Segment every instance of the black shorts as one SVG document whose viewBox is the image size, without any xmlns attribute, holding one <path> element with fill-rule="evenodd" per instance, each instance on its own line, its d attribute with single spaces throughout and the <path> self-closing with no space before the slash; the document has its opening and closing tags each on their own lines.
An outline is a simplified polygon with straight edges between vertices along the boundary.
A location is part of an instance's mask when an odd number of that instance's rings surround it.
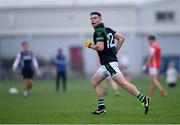
<svg viewBox="0 0 180 125">
<path fill-rule="evenodd" d="M 174 82 L 170 83 L 167 85 L 171 88 L 175 88 L 176 87 L 176 83 Z"/>
<path fill-rule="evenodd" d="M 22 73 L 23 79 L 32 79 L 34 74 L 33 71 L 34 70 L 23 70 L 21 71 Z"/>
</svg>

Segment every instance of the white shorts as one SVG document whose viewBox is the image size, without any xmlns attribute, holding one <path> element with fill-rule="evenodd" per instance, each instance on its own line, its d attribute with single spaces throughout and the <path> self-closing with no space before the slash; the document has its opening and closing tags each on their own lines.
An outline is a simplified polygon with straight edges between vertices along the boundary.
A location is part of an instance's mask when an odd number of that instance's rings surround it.
<svg viewBox="0 0 180 125">
<path fill-rule="evenodd" d="M 150 67 L 149 68 L 149 75 L 158 75 L 159 73 L 159 69 L 158 68 Z"/>
<path fill-rule="evenodd" d="M 111 76 L 112 78 L 118 74 L 122 75 L 123 77 L 123 75 L 119 68 L 118 63 L 119 62 L 111 62 L 108 64 L 100 66 L 98 70 L 97 69 L 97 74 L 98 72 L 101 76 L 106 77 Z"/>
</svg>

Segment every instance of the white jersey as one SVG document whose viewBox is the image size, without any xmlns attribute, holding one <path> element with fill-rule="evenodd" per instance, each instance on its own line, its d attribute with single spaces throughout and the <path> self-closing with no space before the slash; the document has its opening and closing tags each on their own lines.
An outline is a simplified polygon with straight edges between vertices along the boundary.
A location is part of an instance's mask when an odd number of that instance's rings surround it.
<svg viewBox="0 0 180 125">
<path fill-rule="evenodd" d="M 35 68 L 37 71 L 39 66 L 37 60 L 33 53 L 30 51 L 22 51 L 19 53 L 18 54 L 13 64 L 13 67 L 12 68 L 14 72 L 16 70 L 19 65 L 21 69 L 21 70 L 26 69 L 33 70 Z"/>
<path fill-rule="evenodd" d="M 177 79 L 177 71 L 173 68 L 169 68 L 166 73 L 166 82 L 169 83 L 176 83 Z"/>
</svg>

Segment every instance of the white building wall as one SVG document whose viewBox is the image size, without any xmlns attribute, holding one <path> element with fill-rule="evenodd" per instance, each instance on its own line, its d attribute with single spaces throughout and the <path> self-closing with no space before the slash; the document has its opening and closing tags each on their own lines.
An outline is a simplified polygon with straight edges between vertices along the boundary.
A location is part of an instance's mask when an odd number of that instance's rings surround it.
<svg viewBox="0 0 180 125">
<path fill-rule="evenodd" d="M 180 10 L 179 5 L 180 7 L 180 1 L 178 0 L 162 0 L 160 1 L 154 2 L 141 7 L 139 10 L 139 26 L 140 32 L 145 33 L 143 32 L 150 33 L 175 33 L 179 32 L 180 34 Z M 156 13 L 159 12 L 169 12 L 167 11 L 171 11 L 175 13 L 175 20 L 172 22 L 167 22 L 163 23 L 157 22 L 156 17 Z"/>
<path fill-rule="evenodd" d="M 121 49 L 118 55 L 119 58 L 120 55 L 125 53 L 129 55 L 130 61 L 129 71 L 134 74 L 140 73 L 143 59 L 148 53 L 148 49 L 149 45 L 147 41 L 147 36 L 150 34 L 156 34 L 158 42 L 162 48 L 162 54 L 166 55 L 169 54 L 175 54 L 180 55 L 179 45 L 180 43 L 180 21 L 179 0 L 163 0 L 159 3 L 153 3 L 145 6 L 141 6 L 138 8 L 135 6 L 123 6 L 123 5 L 99 7 L 65 7 L 67 8 L 59 7 L 61 8 L 55 7 L 43 8 L 39 7 L 33 8 L 21 8 L 5 9 L 1 9 L 0 14 L 0 33 L 1 49 L 0 51 L 2 56 L 15 56 L 20 48 L 20 43 L 24 40 L 29 41 L 32 49 L 36 54 L 45 58 L 48 59 L 55 55 L 57 48 L 62 47 L 66 56 L 67 56 L 69 60 L 69 48 L 72 46 L 83 46 L 84 63 L 85 67 L 84 68 L 86 73 L 91 73 L 97 70 L 96 61 L 97 56 L 95 51 L 84 48 L 84 44 L 85 40 L 92 37 L 93 28 L 91 27 L 89 17 L 89 13 L 92 11 L 101 11 L 105 25 L 110 27 L 117 31 L 119 31 L 125 36 L 126 40 Z M 157 23 L 155 19 L 155 13 L 160 10 L 166 10 L 171 8 L 176 14 L 176 18 L 175 22 L 168 24 L 169 23 L 161 24 Z"/>
<path fill-rule="evenodd" d="M 92 32 L 92 29 L 90 25 L 89 14 L 93 11 L 98 11 L 102 12 L 103 18 L 106 25 L 110 25 L 112 27 L 116 27 L 116 29 L 126 31 L 131 31 L 135 30 L 136 26 L 135 24 L 136 16 L 136 7 L 132 6 L 127 6 L 123 7 L 119 6 L 113 6 L 111 7 L 78 7 L 56 8 L 44 8 L 12 9 L 3 9 L 0 13 L 0 15 L 2 19 L 0 27 L 2 30 L 0 31 L 0 35 L 6 35 L 10 34 L 14 35 L 31 34 L 64 34 L 79 33 Z"/>
<path fill-rule="evenodd" d="M 127 32 L 134 32 L 136 29 L 136 7 L 127 5 L 129 6 L 96 7 L 85 7 L 63 8 L 33 8 L 11 9 L 5 9 L 0 12 L 2 19 L 0 27 L 2 30 L 0 31 L 1 41 L 1 47 L 2 45 L 1 54 L 3 56 L 15 56 L 20 49 L 20 44 L 24 39 L 30 42 L 31 49 L 39 56 L 49 59 L 56 54 L 57 47 L 62 47 L 66 56 L 69 60 L 70 53 L 69 55 L 69 48 L 72 46 L 83 46 L 84 63 L 85 67 L 84 68 L 86 73 L 90 73 L 94 72 L 97 68 L 97 56 L 95 51 L 85 48 L 84 45 L 85 40 L 92 37 L 93 28 L 91 26 L 89 18 L 90 11 L 100 11 L 103 16 L 103 20 L 106 26 L 109 26 L 115 30 L 119 31 L 123 34 Z"/>
</svg>

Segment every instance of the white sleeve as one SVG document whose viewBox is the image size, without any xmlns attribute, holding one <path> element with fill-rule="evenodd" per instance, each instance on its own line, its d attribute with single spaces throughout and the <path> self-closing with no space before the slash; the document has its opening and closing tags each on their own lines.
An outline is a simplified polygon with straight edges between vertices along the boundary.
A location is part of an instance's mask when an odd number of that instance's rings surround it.
<svg viewBox="0 0 180 125">
<path fill-rule="evenodd" d="M 33 61 L 32 59 L 33 63 L 33 64 L 36 70 L 38 70 L 39 66 L 39 65 L 35 56 L 33 54 Z"/>
<path fill-rule="evenodd" d="M 17 68 L 20 62 L 21 54 L 19 52 L 13 64 L 12 70 L 15 71 L 16 71 Z"/>
<path fill-rule="evenodd" d="M 178 73 L 176 69 L 174 67 L 174 71 L 176 78 L 178 75 Z"/>
<path fill-rule="evenodd" d="M 155 49 L 152 47 L 151 47 L 149 52 L 150 56 L 154 56 L 155 54 Z"/>
</svg>

